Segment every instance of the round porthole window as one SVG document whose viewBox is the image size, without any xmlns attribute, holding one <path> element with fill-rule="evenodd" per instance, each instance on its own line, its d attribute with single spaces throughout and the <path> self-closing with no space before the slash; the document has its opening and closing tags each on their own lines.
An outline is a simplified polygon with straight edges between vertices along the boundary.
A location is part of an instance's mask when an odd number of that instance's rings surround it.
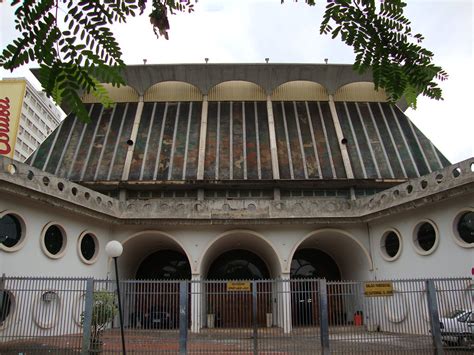
<svg viewBox="0 0 474 355">
<path fill-rule="evenodd" d="M 66 235 L 62 227 L 56 224 L 49 224 L 44 228 L 44 232 L 42 235 L 42 248 L 44 252 L 48 257 L 56 259 L 62 257 L 65 251 L 67 241 L 66 239 Z"/>
<path fill-rule="evenodd" d="M 419 254 L 424 255 L 428 255 L 432 253 L 436 249 L 439 240 L 437 230 L 433 222 L 429 221 L 423 221 L 417 225 L 414 232 L 413 239 L 415 249 Z"/>
<path fill-rule="evenodd" d="M 0 291 L 0 301 L 1 299 L 0 306 L 0 328 L 4 327 L 7 320 L 13 310 L 13 296 L 10 291 L 2 290 L 4 291 Z"/>
<path fill-rule="evenodd" d="M 2 216 L 0 213 L 0 249 L 7 251 L 14 251 L 19 249 L 24 239 L 25 231 L 24 224 L 20 217 L 15 214 L 11 213 L 7 213 Z"/>
<path fill-rule="evenodd" d="M 83 262 L 87 264 L 91 264 L 95 262 L 97 258 L 98 254 L 98 241 L 95 235 L 91 233 L 85 232 L 79 237 L 78 242 L 78 251 L 80 258 Z"/>
<path fill-rule="evenodd" d="M 401 252 L 402 244 L 401 239 L 398 233 L 392 230 L 385 232 L 381 239 L 381 244 L 380 249 L 383 256 L 385 260 L 390 261 L 396 260 L 399 256 Z"/>
<path fill-rule="evenodd" d="M 455 231 L 456 240 L 461 246 L 466 247 L 474 247 L 474 211 L 463 211 L 456 217 L 454 227 Z"/>
</svg>

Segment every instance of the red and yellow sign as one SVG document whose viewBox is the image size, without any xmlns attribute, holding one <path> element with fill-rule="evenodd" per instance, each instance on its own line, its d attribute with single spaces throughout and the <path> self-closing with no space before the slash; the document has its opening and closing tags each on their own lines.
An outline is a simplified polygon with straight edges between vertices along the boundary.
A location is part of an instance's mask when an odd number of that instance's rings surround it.
<svg viewBox="0 0 474 355">
<path fill-rule="evenodd" d="M 23 80 L 4 80 L 0 82 L 0 155 L 1 155 L 13 158 L 21 113 L 22 106 L 26 88 L 26 82 Z"/>
</svg>

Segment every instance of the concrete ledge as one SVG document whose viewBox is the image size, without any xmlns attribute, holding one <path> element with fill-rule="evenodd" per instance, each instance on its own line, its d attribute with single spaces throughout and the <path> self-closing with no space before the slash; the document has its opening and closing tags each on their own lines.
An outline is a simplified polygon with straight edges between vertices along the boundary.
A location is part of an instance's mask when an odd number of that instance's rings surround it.
<svg viewBox="0 0 474 355">
<path fill-rule="evenodd" d="M 409 210 L 421 206 L 468 193 L 474 193 L 474 157 L 419 178 L 410 180 L 369 197 L 352 200 L 337 198 L 307 198 L 286 200 L 216 199 L 199 201 L 190 199 L 171 199 L 129 200 L 122 202 L 83 186 L 41 171 L 26 164 L 15 161 L 5 157 L 0 157 L 0 191 L 29 198 L 95 218 L 106 219 L 115 223 L 150 224 L 157 223 L 202 224 L 219 224 L 246 223 L 251 224 L 274 223 L 293 223 L 364 222 L 405 210 Z"/>
</svg>

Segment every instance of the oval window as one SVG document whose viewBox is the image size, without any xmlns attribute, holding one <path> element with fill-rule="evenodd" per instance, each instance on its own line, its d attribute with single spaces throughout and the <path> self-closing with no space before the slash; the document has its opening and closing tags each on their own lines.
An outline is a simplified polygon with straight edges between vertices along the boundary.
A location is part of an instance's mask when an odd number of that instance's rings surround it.
<svg viewBox="0 0 474 355">
<path fill-rule="evenodd" d="M 12 248 L 18 245 L 22 238 L 22 228 L 20 220 L 16 216 L 12 214 L 5 214 L 0 220 L 0 243 L 4 245 L 7 248 Z"/>
<path fill-rule="evenodd" d="M 96 255 L 97 244 L 96 239 L 92 234 L 87 233 L 81 238 L 80 247 L 80 252 L 82 257 L 87 261 L 91 261 Z"/>
<path fill-rule="evenodd" d="M 470 211 L 466 212 L 461 215 L 457 224 L 457 229 L 459 237 L 463 242 L 469 244 L 473 244 L 474 242 L 474 212 Z"/>
<path fill-rule="evenodd" d="M 427 251 L 431 250 L 435 244 L 436 240 L 436 232 L 432 224 L 425 222 L 419 226 L 417 233 L 417 241 L 418 245 L 422 250 Z"/>
<path fill-rule="evenodd" d="M 60 226 L 52 224 L 48 227 L 44 233 L 43 240 L 43 249 L 46 255 L 53 258 L 59 258 L 62 254 L 65 249 L 66 245 L 66 241 L 65 234 L 63 230 Z"/>
</svg>

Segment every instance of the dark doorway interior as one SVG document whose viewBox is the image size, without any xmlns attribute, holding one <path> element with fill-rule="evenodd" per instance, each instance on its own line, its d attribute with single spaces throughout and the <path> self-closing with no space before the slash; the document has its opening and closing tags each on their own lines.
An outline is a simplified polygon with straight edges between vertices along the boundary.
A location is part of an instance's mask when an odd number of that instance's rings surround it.
<svg viewBox="0 0 474 355">
<path fill-rule="evenodd" d="M 177 251 L 171 250 L 161 250 L 151 254 L 143 260 L 138 269 L 136 275 L 136 279 L 143 281 L 135 283 L 129 286 L 135 289 L 129 293 L 134 295 L 130 301 L 134 303 L 133 311 L 130 315 L 130 326 L 134 326 L 151 329 L 171 329 L 179 327 L 179 280 L 191 280 L 191 269 L 186 255 Z"/>
<path fill-rule="evenodd" d="M 332 257 L 320 250 L 314 249 L 301 249 L 297 250 L 292 260 L 290 273 L 292 281 L 291 287 L 292 289 L 292 321 L 294 326 L 307 326 L 319 324 L 318 301 L 318 284 L 317 279 L 323 278 L 329 281 L 336 281 L 341 279 L 339 268 Z M 330 315 L 330 319 L 338 319 L 340 304 L 334 297 L 329 297 L 330 301 L 329 307 Z"/>
<path fill-rule="evenodd" d="M 231 280 L 240 281 L 262 280 L 270 278 L 270 273 L 264 261 L 257 255 L 247 250 L 238 249 L 225 252 L 215 259 L 211 265 L 208 274 L 208 280 L 222 280 L 227 281 L 217 283 L 209 282 L 207 289 L 207 310 L 208 314 L 213 314 L 215 318 L 215 327 L 252 327 L 252 285 L 247 289 L 240 291 L 231 290 L 230 286 Z M 266 313 L 271 313 L 271 283 L 267 282 L 257 282 L 257 321 L 259 326 L 265 325 L 265 321 Z"/>
</svg>

